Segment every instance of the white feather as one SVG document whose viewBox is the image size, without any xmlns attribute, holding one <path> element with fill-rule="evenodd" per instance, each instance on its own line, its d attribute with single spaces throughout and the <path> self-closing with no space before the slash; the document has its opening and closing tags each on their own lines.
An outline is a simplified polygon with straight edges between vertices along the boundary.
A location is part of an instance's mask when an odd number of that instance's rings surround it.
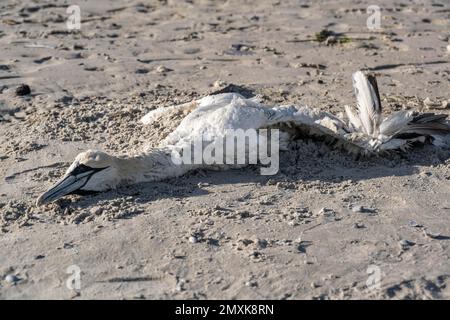
<svg viewBox="0 0 450 320">
<path fill-rule="evenodd" d="M 360 131 L 362 127 L 362 124 L 360 119 L 354 112 L 353 108 L 347 105 L 344 106 L 347 117 L 349 121 L 349 125 L 353 130 L 354 131 Z"/>
<path fill-rule="evenodd" d="M 378 99 L 376 94 L 375 89 L 369 82 L 366 76 L 360 71 L 358 71 L 353 74 L 353 84 L 355 91 L 355 95 L 356 95 L 359 114 L 363 129 L 365 133 L 371 136 L 377 134 L 378 125 L 380 121 L 381 113 L 381 107 L 378 102 Z"/>
<path fill-rule="evenodd" d="M 399 132 L 406 127 L 408 123 L 412 120 L 413 116 L 411 111 L 400 111 L 390 116 L 384 120 L 383 121 L 380 126 L 380 133 L 382 134 L 390 137 Z"/>
</svg>

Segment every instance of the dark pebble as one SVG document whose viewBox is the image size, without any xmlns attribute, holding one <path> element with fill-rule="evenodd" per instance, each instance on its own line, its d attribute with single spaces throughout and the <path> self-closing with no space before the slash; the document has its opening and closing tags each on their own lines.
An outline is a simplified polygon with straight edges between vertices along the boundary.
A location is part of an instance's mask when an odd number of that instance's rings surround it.
<svg viewBox="0 0 450 320">
<path fill-rule="evenodd" d="M 18 87 L 17 87 L 15 92 L 17 96 L 22 96 L 29 95 L 31 92 L 31 90 L 29 86 L 25 84 L 22 84 Z"/>
</svg>

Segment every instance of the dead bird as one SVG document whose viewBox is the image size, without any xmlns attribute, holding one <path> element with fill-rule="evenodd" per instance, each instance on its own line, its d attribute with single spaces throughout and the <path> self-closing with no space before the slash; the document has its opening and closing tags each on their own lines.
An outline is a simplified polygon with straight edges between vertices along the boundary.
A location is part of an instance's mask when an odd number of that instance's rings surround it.
<svg viewBox="0 0 450 320">
<path fill-rule="evenodd" d="M 157 181 L 182 175 L 194 169 L 203 168 L 225 169 L 238 166 L 227 162 L 211 164 L 206 162 L 188 163 L 178 161 L 182 150 L 190 149 L 195 141 L 201 140 L 203 145 L 211 145 L 226 138 L 231 130 L 244 130 L 280 129 L 278 145 L 282 150 L 288 148 L 289 140 L 297 135 L 319 137 L 332 142 L 336 146 L 343 148 L 352 153 L 366 155 L 382 154 L 394 150 L 406 151 L 416 143 L 430 143 L 438 147 L 450 147 L 450 126 L 446 120 L 447 115 L 439 115 L 432 113 L 419 113 L 412 111 L 400 111 L 386 118 L 382 117 L 382 107 L 376 79 L 373 75 L 366 76 L 361 70 L 353 73 L 353 85 L 357 101 L 357 109 L 345 105 L 346 118 L 306 106 L 286 105 L 269 107 L 261 103 L 257 97 L 246 98 L 237 93 L 225 93 L 207 96 L 191 102 L 166 108 L 161 107 L 148 113 L 140 121 L 145 125 L 151 124 L 165 114 L 178 111 L 186 115 L 176 129 L 160 142 L 158 148 L 145 148 L 140 154 L 123 157 L 116 157 L 97 150 L 89 150 L 78 155 L 59 182 L 44 193 L 37 200 L 37 205 L 49 203 L 69 194 L 82 194 L 110 190 L 118 186 L 150 181 Z M 259 143 L 267 143 L 267 139 L 258 139 Z M 234 156 L 225 153 L 225 158 Z M 253 150 L 245 150 L 248 155 Z M 261 144 L 253 147 L 260 148 Z"/>
</svg>

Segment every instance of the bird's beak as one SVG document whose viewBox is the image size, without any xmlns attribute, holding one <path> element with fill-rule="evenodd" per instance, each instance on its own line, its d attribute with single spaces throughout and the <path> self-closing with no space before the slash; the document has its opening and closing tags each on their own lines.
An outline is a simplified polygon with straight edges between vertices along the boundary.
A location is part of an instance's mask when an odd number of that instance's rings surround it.
<svg viewBox="0 0 450 320">
<path fill-rule="evenodd" d="M 82 164 L 80 165 L 76 165 L 74 169 L 66 173 L 54 186 L 44 193 L 37 199 L 36 204 L 38 206 L 54 201 L 66 195 L 79 193 L 80 189 L 84 186 L 95 173 L 107 168 L 92 168 L 88 166 Z"/>
</svg>

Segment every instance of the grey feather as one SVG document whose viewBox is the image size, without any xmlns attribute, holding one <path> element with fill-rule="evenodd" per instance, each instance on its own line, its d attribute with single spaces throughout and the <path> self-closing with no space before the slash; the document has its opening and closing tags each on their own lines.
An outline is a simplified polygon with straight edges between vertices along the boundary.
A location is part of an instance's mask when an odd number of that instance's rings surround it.
<svg viewBox="0 0 450 320">
<path fill-rule="evenodd" d="M 345 105 L 345 111 L 349 122 L 348 126 L 354 131 L 361 131 L 362 127 L 362 124 L 360 119 L 359 116 L 356 115 L 353 108 L 347 105 Z"/>
<path fill-rule="evenodd" d="M 392 136 L 398 132 L 402 130 L 407 126 L 409 122 L 413 120 L 413 113 L 410 111 L 400 111 L 390 116 L 383 120 L 380 126 L 380 133 L 387 136 Z"/>
<path fill-rule="evenodd" d="M 362 71 L 358 71 L 353 74 L 353 84 L 357 101 L 359 116 L 365 133 L 369 135 L 378 135 L 379 124 L 381 123 L 381 116 L 382 108 L 375 76 L 366 77 Z"/>
</svg>

